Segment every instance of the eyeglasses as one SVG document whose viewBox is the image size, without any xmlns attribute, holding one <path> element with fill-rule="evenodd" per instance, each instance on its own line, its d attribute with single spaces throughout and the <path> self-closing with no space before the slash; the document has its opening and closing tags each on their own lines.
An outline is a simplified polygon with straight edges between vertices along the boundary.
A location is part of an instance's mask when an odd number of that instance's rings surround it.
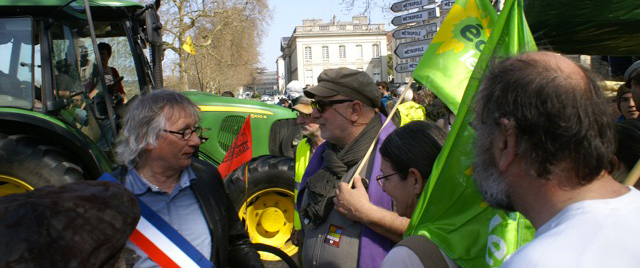
<svg viewBox="0 0 640 268">
<path fill-rule="evenodd" d="M 323 101 L 321 100 L 317 101 L 313 100 L 311 104 L 312 108 L 316 109 L 320 114 L 324 113 L 328 107 L 333 107 L 333 105 L 338 104 L 352 102 L 355 100 L 347 99 L 342 99 L 338 100 L 331 100 Z"/>
<path fill-rule="evenodd" d="M 180 135 L 184 141 L 188 141 L 195 132 L 197 134 L 199 139 L 203 140 L 202 142 L 206 141 L 208 139 L 201 136 L 203 132 L 203 128 L 201 126 L 197 126 L 193 129 L 188 129 L 184 131 L 181 132 L 168 130 L 164 129 L 161 131 L 169 133 Z"/>
<path fill-rule="evenodd" d="M 387 180 L 385 179 L 387 178 L 394 175 L 399 174 L 398 172 L 390 174 L 383 176 L 384 175 L 380 175 L 376 176 L 376 180 L 381 187 L 383 186 L 383 180 Z"/>
</svg>

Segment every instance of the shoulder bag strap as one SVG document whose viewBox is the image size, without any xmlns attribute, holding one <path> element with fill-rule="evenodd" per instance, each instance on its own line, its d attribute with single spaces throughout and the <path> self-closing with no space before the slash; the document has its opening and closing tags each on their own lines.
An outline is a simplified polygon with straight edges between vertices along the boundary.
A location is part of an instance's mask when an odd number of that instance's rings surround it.
<svg viewBox="0 0 640 268">
<path fill-rule="evenodd" d="M 417 255 L 424 267 L 435 268 L 449 268 L 449 267 L 442 253 L 437 245 L 425 236 L 419 235 L 415 235 L 405 238 L 395 246 L 404 246 L 410 249 Z"/>
</svg>

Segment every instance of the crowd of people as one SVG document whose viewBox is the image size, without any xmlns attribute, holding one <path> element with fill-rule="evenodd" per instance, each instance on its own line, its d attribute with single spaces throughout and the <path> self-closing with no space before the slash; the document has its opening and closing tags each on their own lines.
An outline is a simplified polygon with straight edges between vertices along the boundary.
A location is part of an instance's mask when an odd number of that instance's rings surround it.
<svg viewBox="0 0 640 268">
<path fill-rule="evenodd" d="M 630 186 L 639 175 L 629 174 L 640 158 L 640 123 L 635 105 L 640 98 L 640 64 L 633 64 L 625 75 L 626 83 L 619 88 L 616 98 L 620 118 L 610 116 L 609 104 L 598 83 L 588 71 L 564 56 L 548 52 L 533 52 L 498 61 L 490 69 L 482 81 L 473 105 L 474 117 L 471 125 L 476 134 L 473 178 L 481 195 L 491 207 L 523 213 L 536 229 L 536 237 L 507 259 L 502 267 L 640 267 L 639 244 L 634 226 L 640 219 L 640 191 Z M 404 236 L 416 207 L 455 118 L 452 112 L 429 97 L 427 90 L 399 88 L 394 91 L 384 82 L 375 83 L 367 73 L 347 68 L 326 69 L 319 75 L 317 85 L 306 87 L 303 94 L 285 105 L 298 113 L 297 122 L 305 138 L 297 145 L 295 159 L 295 222 L 291 237 L 293 243 L 299 246 L 299 264 L 303 267 L 459 267 L 452 259 L 425 236 Z M 89 252 L 103 252 L 91 267 L 119 264 L 123 267 L 164 267 L 167 263 L 179 266 L 256 267 L 263 266 L 226 192 L 216 167 L 192 157 L 202 142 L 198 108 L 191 100 L 173 91 L 157 90 L 136 100 L 125 118 L 116 142 L 115 153 L 121 165 L 118 169 L 101 177 L 101 182 L 80 182 L 52 192 L 81 191 L 90 196 L 105 196 L 105 204 L 95 204 L 109 221 L 108 228 L 95 229 L 96 234 L 118 231 L 118 236 L 95 236 L 80 254 L 60 255 L 81 262 Z M 3 216 L 0 230 L 21 243 L 20 248 L 3 255 L 0 266 L 23 263 L 37 245 L 28 241 L 29 232 L 14 232 L 6 226 L 18 218 Z M 21 197 L 5 196 L 0 204 L 0 216 L 20 206 L 23 218 L 35 217 L 24 206 L 35 206 L 24 200 L 43 199 L 51 189 L 46 188 Z M 47 235 L 51 243 L 63 245 L 66 240 Z M 435 119 L 432 105 L 442 110 Z M 38 221 L 40 225 L 59 225 L 54 222 Z M 388 115 L 395 119 L 386 125 Z"/>
</svg>

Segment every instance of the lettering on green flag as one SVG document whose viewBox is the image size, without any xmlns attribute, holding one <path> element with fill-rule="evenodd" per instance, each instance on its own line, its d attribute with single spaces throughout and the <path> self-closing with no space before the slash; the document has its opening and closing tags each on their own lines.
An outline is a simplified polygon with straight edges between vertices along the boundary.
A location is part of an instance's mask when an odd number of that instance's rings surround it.
<svg viewBox="0 0 640 268">
<path fill-rule="evenodd" d="M 535 43 L 524 18 L 522 7 L 522 0 L 508 0 L 484 47 L 470 76 L 460 103 L 457 118 L 437 159 L 426 187 L 417 205 L 405 235 L 425 235 L 438 245 L 440 249 L 462 267 L 500 267 L 507 258 L 521 246 L 533 239 L 534 230 L 530 223 L 519 213 L 510 213 L 489 207 L 483 200 L 474 183 L 472 169 L 475 134 L 469 124 L 473 119 L 473 110 L 471 106 L 481 80 L 491 58 L 495 56 L 511 56 L 522 52 L 536 50 Z M 450 59 L 452 65 L 458 66 L 457 59 Z"/>
<path fill-rule="evenodd" d="M 497 19 L 497 14 L 488 0 L 458 0 L 454 4 L 442 25 L 424 54 L 412 76 L 418 81 L 429 88 L 456 114 L 470 76 L 492 30 Z"/>
</svg>

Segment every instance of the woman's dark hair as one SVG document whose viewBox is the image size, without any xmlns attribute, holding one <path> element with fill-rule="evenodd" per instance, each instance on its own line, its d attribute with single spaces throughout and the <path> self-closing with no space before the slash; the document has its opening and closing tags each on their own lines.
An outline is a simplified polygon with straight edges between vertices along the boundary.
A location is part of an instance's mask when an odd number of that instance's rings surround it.
<svg viewBox="0 0 640 268">
<path fill-rule="evenodd" d="M 616 156 L 622 164 L 624 164 L 628 171 L 634 167 L 640 157 L 640 121 L 636 120 L 625 120 L 618 124 L 617 125 L 617 130 L 618 142 L 616 150 Z"/>
<path fill-rule="evenodd" d="M 447 134 L 444 130 L 434 123 L 423 121 L 413 121 L 397 129 L 388 136 L 384 141 L 380 149 L 381 156 L 390 163 L 393 170 L 402 175 L 401 178 L 405 181 L 410 168 L 416 168 L 425 180 L 429 177 L 435 161 L 441 150 Z"/>
</svg>

